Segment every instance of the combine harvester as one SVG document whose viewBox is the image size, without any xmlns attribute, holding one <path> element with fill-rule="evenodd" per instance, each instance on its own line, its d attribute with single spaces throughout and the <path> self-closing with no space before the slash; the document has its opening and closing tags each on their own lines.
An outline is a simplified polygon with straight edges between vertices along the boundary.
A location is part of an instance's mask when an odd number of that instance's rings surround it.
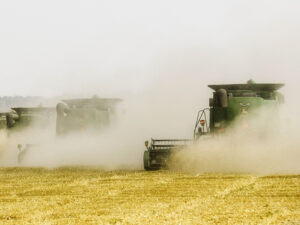
<svg viewBox="0 0 300 225">
<path fill-rule="evenodd" d="M 43 128 L 48 128 L 50 124 L 56 119 L 56 131 L 57 135 L 65 134 L 73 132 L 91 130 L 100 130 L 111 125 L 114 119 L 117 104 L 121 102 L 121 99 L 103 98 L 95 98 L 77 99 L 72 99 L 64 100 L 56 105 L 56 109 L 51 107 L 24 107 L 12 108 L 9 113 L 0 113 L 0 129 L 7 129 L 11 133 L 34 127 Z"/>
<path fill-rule="evenodd" d="M 214 135 L 224 133 L 227 128 L 239 117 L 244 116 L 246 120 L 256 110 L 262 107 L 270 107 L 275 111 L 278 105 L 283 103 L 284 99 L 282 95 L 276 91 L 285 85 L 283 84 L 259 83 L 254 83 L 251 79 L 245 84 L 208 85 L 213 91 L 213 98 L 209 98 L 209 107 L 199 111 L 197 115 L 196 124 L 195 122 L 193 139 L 151 139 L 151 142 L 147 141 L 145 143 L 147 149 L 144 153 L 144 170 L 154 170 L 162 168 L 167 168 L 171 154 L 176 151 L 180 150 L 199 141 L 204 137 L 213 137 Z"/>
<path fill-rule="evenodd" d="M 9 135 L 35 127 L 36 128 L 40 128 L 51 129 L 55 127 L 55 116 L 56 118 L 56 132 L 57 136 L 67 135 L 68 134 L 78 132 L 97 131 L 95 132 L 101 131 L 105 128 L 110 126 L 115 118 L 116 110 L 116 106 L 122 101 L 121 99 L 99 98 L 93 97 L 95 98 L 77 99 L 72 99 L 64 100 L 57 104 L 56 108 L 34 107 L 29 108 L 22 107 L 16 108 L 12 108 L 11 112 L 0 114 L 0 128 L 7 129 Z M 33 149 L 39 147 L 38 143 L 17 144 L 18 151 L 19 149 L 18 162 L 21 163 L 27 153 Z"/>
</svg>

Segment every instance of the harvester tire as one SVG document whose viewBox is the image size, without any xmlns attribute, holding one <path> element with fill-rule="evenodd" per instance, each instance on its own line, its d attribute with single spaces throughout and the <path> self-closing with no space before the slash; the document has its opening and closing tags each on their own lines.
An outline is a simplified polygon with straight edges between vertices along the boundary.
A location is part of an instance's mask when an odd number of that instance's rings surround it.
<svg viewBox="0 0 300 225">
<path fill-rule="evenodd" d="M 146 170 L 150 170 L 150 162 L 149 155 L 149 151 L 144 151 L 144 157 L 143 155 L 144 163 L 144 169 Z"/>
</svg>

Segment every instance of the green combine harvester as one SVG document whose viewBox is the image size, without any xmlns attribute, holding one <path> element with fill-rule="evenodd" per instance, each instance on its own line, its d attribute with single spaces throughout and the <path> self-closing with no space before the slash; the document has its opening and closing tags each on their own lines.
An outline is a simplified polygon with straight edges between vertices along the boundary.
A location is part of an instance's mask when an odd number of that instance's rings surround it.
<svg viewBox="0 0 300 225">
<path fill-rule="evenodd" d="M 12 108 L 9 113 L 0 113 L 0 129 L 6 129 L 9 135 L 13 133 L 23 131 L 29 128 L 34 128 L 32 127 L 51 129 L 55 123 L 55 116 L 56 118 L 56 134 L 59 136 L 75 132 L 100 131 L 112 124 L 116 110 L 116 106 L 123 100 L 119 99 L 100 98 L 94 97 L 95 98 L 77 99 L 72 99 L 64 100 L 57 104 L 56 108 L 36 107 L 22 107 Z M 26 143 L 24 144 L 18 144 L 17 147 L 19 151 L 18 158 L 18 162 L 22 163 L 26 154 L 34 148 L 38 147 L 37 143 Z"/>
<path fill-rule="evenodd" d="M 75 132 L 100 131 L 112 124 L 116 110 L 116 106 L 123 100 L 119 99 L 99 98 L 93 97 L 95 98 L 77 99 L 72 99 L 64 100 L 57 104 L 56 108 L 36 107 L 24 107 L 12 108 L 9 113 L 0 113 L 0 129 L 7 129 L 9 135 L 16 132 L 23 131 L 29 128 L 34 128 L 32 127 L 51 129 L 55 123 L 55 116 L 56 118 L 56 134 L 59 136 Z M 18 157 L 18 162 L 21 163 L 28 151 L 33 150 L 31 149 L 39 146 L 35 143 L 18 144 L 18 147 L 19 152 Z"/>
<path fill-rule="evenodd" d="M 116 112 L 116 106 L 122 101 L 121 99 L 105 98 L 98 98 L 94 98 L 80 99 L 74 99 L 64 100 L 56 106 L 57 115 L 56 124 L 56 131 L 57 135 L 62 135 L 74 132 L 96 131 L 100 131 L 107 127 L 111 125 L 114 119 L 114 116 Z"/>
<path fill-rule="evenodd" d="M 278 105 L 283 103 L 284 99 L 282 95 L 277 90 L 284 86 L 284 84 L 258 83 L 254 83 L 251 79 L 245 84 L 208 85 L 213 91 L 213 97 L 209 99 L 209 107 L 199 111 L 197 115 L 196 123 L 195 123 L 193 139 L 151 139 L 151 142 L 147 141 L 145 143 L 147 149 L 144 153 L 144 170 L 154 170 L 167 167 L 170 156 L 173 152 L 180 150 L 199 141 L 204 137 L 208 135 L 211 136 L 224 133 L 237 118 L 245 117 L 246 121 L 248 116 L 256 113 L 257 109 L 263 107 L 267 107 L 275 111 Z M 242 126 L 248 126 L 245 122 Z"/>
</svg>

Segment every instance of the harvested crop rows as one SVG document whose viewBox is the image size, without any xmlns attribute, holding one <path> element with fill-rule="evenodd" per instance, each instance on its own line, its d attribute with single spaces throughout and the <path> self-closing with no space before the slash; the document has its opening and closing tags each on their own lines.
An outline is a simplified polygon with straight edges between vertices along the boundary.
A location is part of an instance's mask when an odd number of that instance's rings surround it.
<svg viewBox="0 0 300 225">
<path fill-rule="evenodd" d="M 199 175 L 165 171 L 146 172 L 142 171 L 117 171 L 107 172 L 94 169 L 74 168 L 45 169 L 35 168 L 0 168 L 0 224 L 149 224 L 213 224 L 218 223 L 231 224 L 235 223 L 266 224 L 300 224 L 300 175 L 278 176 L 224 175 L 218 174 L 209 174 Z"/>
</svg>

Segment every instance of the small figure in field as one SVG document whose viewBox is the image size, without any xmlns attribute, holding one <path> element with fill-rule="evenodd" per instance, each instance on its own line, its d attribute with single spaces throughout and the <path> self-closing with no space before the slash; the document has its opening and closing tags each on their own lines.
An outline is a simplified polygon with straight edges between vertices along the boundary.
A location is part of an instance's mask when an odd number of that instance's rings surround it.
<svg viewBox="0 0 300 225">
<path fill-rule="evenodd" d="M 21 164 L 27 151 L 29 146 L 27 144 L 23 149 L 22 147 L 21 143 L 20 145 L 19 143 L 17 147 L 19 151 L 18 156 L 18 163 Z"/>
</svg>

